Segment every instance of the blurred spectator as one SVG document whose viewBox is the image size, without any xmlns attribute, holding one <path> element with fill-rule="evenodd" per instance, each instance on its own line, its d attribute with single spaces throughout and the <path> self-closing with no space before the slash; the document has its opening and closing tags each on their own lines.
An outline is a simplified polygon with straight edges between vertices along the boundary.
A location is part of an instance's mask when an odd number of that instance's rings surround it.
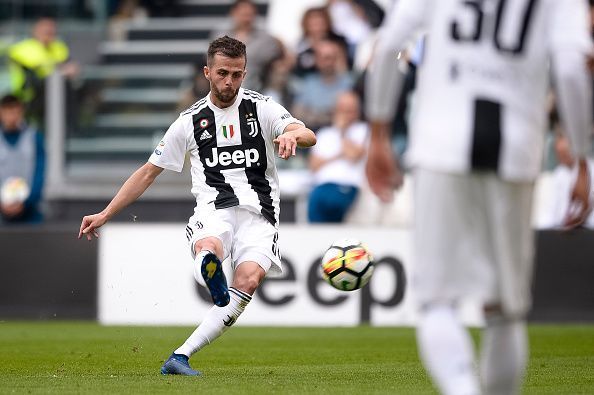
<svg viewBox="0 0 594 395">
<path fill-rule="evenodd" d="M 290 83 L 291 71 L 293 67 L 293 59 L 288 52 L 283 44 L 279 41 L 279 46 L 283 49 L 284 55 L 270 63 L 263 71 L 263 87 L 261 91 L 264 95 L 272 97 L 277 102 L 287 108 L 292 104 L 292 95 L 289 87 Z"/>
<path fill-rule="evenodd" d="M 210 90 L 209 82 L 204 75 L 203 68 L 206 64 L 206 59 L 202 61 L 194 64 L 193 67 L 192 79 L 185 83 L 186 86 L 183 90 L 182 95 L 177 105 L 177 111 L 180 112 L 188 108 L 193 104 L 207 95 Z"/>
<path fill-rule="evenodd" d="M 297 55 L 296 62 L 293 72 L 296 76 L 302 77 L 316 70 L 314 47 L 320 42 L 324 40 L 336 41 L 344 50 L 344 54 L 348 54 L 348 45 L 345 38 L 332 30 L 332 23 L 327 7 L 318 7 L 308 9 L 303 15 L 301 21 L 302 33 L 302 37 L 297 45 L 296 51 Z M 347 57 L 346 64 L 349 70 L 352 64 L 351 58 Z"/>
<path fill-rule="evenodd" d="M 310 222 L 342 222 L 346 214 L 353 204 L 364 181 L 364 170 L 366 147 L 368 135 L 368 128 L 366 123 L 361 121 L 360 103 L 359 98 L 354 92 L 344 92 L 338 96 L 332 126 L 322 128 L 317 134 L 317 144 L 313 147 L 309 159 L 309 166 L 313 173 L 314 187 L 310 194 L 308 209 L 308 217 Z"/>
<path fill-rule="evenodd" d="M 0 223 L 38 223 L 43 219 L 39 206 L 41 199 L 44 179 L 45 155 L 42 136 L 33 128 L 26 125 L 24 121 L 24 105 L 18 98 L 12 95 L 6 95 L 0 101 Z"/>
<path fill-rule="evenodd" d="M 144 20 L 148 18 L 148 11 L 140 5 L 140 0 L 122 0 L 118 5 L 114 13 L 110 18 L 108 24 L 108 36 L 111 41 L 123 41 L 127 39 L 127 23 L 134 21 Z"/>
<path fill-rule="evenodd" d="M 263 83 L 263 76 L 264 70 L 268 69 L 271 63 L 276 60 L 282 58 L 284 53 L 279 41 L 265 31 L 261 30 L 256 27 L 256 20 L 258 11 L 256 5 L 250 0 L 236 0 L 231 7 L 230 16 L 233 22 L 233 27 L 229 30 L 215 32 L 210 38 L 213 39 L 227 35 L 240 41 L 246 44 L 247 57 L 249 60 L 246 67 L 247 73 L 243 83 L 243 88 L 261 91 L 264 84 Z"/>
<path fill-rule="evenodd" d="M 56 38 L 57 29 L 55 20 L 50 18 L 41 18 L 33 25 L 32 37 L 14 44 L 8 49 L 9 67 L 12 89 L 13 94 L 19 98 L 27 105 L 27 115 L 29 119 L 39 124 L 43 122 L 44 106 L 44 96 L 45 88 L 44 79 L 50 75 L 58 66 L 65 77 L 75 77 L 79 71 L 78 64 L 69 60 L 69 50 L 66 44 Z"/>
<path fill-rule="evenodd" d="M 565 216 L 568 212 L 569 199 L 571 189 L 576 179 L 577 167 L 574 166 L 575 160 L 571 153 L 571 148 L 569 140 L 565 134 L 558 130 L 555 134 L 554 149 L 557 161 L 557 165 L 553 171 L 550 187 L 546 194 L 551 197 L 551 205 L 544 210 L 538 224 L 538 228 L 558 228 L 562 227 L 565 220 Z M 594 215 L 591 213 L 583 226 L 590 228 L 594 228 Z M 593 177 L 594 165 L 594 161 L 590 158 L 588 161 L 590 176 Z M 591 180 L 590 184 L 591 194 L 591 198 L 594 197 L 594 185 Z"/>
<path fill-rule="evenodd" d="M 340 35 L 344 36 L 349 46 L 349 57 L 354 58 L 357 45 L 367 39 L 372 32 L 372 28 L 367 19 L 363 8 L 352 0 L 328 0 L 328 8 L 331 18 L 333 31 Z"/>
<path fill-rule="evenodd" d="M 309 74 L 297 85 L 295 93 L 294 103 L 291 111 L 294 116 L 307 124 L 314 132 L 321 127 L 329 125 L 332 119 L 332 114 L 338 95 L 342 92 L 349 90 L 353 87 L 353 80 L 350 74 L 343 69 L 340 61 L 344 56 L 343 48 L 334 41 L 324 40 L 316 44 L 315 51 L 315 63 L 318 71 Z"/>
</svg>

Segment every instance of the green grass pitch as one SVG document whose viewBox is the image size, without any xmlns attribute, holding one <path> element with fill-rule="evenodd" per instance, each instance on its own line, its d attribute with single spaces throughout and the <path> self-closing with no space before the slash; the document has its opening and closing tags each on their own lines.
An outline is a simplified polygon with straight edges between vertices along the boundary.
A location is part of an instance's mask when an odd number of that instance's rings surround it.
<svg viewBox="0 0 594 395">
<path fill-rule="evenodd" d="M 413 330 L 409 328 L 268 328 L 236 327 L 191 359 L 192 366 L 204 372 L 201 378 L 161 376 L 158 369 L 171 351 L 189 335 L 193 328 L 173 327 L 103 327 L 95 323 L 79 322 L 5 322 L 0 322 L 0 393 L 133 393 L 274 394 L 436 394 L 417 357 Z M 530 330 L 531 356 L 523 394 L 594 394 L 594 325 L 531 325 Z"/>
</svg>

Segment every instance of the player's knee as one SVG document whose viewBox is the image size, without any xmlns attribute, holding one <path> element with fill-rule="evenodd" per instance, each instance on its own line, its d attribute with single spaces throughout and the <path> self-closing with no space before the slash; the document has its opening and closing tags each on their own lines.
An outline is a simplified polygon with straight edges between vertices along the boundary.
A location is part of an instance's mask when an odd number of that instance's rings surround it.
<svg viewBox="0 0 594 395">
<path fill-rule="evenodd" d="M 261 280 L 259 274 L 254 272 L 252 273 L 245 273 L 238 276 L 237 274 L 233 281 L 235 288 L 240 290 L 251 295 L 253 294 L 260 284 Z"/>
<path fill-rule="evenodd" d="M 215 253 L 215 254 L 219 259 L 223 260 L 223 248 L 222 244 L 218 238 L 214 237 L 208 237 L 203 239 L 197 240 L 194 245 L 194 250 L 196 254 L 203 250 L 208 250 Z"/>
</svg>

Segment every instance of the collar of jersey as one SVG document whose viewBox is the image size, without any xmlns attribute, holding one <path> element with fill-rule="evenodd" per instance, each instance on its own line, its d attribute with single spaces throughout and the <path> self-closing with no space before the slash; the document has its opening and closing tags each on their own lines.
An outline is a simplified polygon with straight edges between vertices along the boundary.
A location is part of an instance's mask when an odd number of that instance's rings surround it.
<svg viewBox="0 0 594 395">
<path fill-rule="evenodd" d="M 224 108 L 220 108 L 213 103 L 210 98 L 211 93 L 209 92 L 206 97 L 207 102 L 209 106 L 213 111 L 218 112 L 227 112 L 231 110 L 234 110 L 238 108 L 242 98 L 244 90 L 240 87 L 238 93 L 234 102 L 231 106 Z"/>
</svg>

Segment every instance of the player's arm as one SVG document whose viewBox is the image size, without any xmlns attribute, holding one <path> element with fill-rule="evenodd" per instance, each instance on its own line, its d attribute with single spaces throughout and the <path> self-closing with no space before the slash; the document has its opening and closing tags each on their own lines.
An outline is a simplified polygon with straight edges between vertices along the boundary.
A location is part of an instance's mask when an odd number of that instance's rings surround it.
<svg viewBox="0 0 594 395">
<path fill-rule="evenodd" d="M 587 11 L 586 4 L 577 0 L 567 0 L 567 1 L 555 3 L 556 8 L 552 14 L 553 22 L 550 32 L 550 49 L 560 116 L 563 125 L 571 142 L 573 154 L 576 159 L 578 170 L 576 181 L 571 192 L 569 208 L 564 223 L 567 228 L 571 228 L 581 225 L 587 218 L 592 208 L 590 200 L 590 176 L 586 158 L 590 151 L 591 145 L 590 138 L 592 131 L 591 109 L 592 105 L 591 81 L 588 69 L 588 58 L 592 51 L 592 44 L 589 37 L 589 30 L 587 24 Z"/>
<path fill-rule="evenodd" d="M 399 0 L 390 11 L 378 34 L 378 38 L 375 44 L 372 57 L 366 78 L 365 111 L 367 118 L 376 122 L 390 122 L 394 116 L 397 106 L 397 101 L 402 85 L 402 75 L 397 66 L 400 53 L 414 36 L 426 27 L 429 5 L 430 0 Z"/>
<path fill-rule="evenodd" d="M 397 102 L 402 86 L 402 77 L 397 66 L 398 54 L 405 46 L 410 38 L 424 27 L 426 20 L 428 0 L 400 0 L 392 9 L 380 31 L 378 40 L 374 49 L 373 58 L 366 79 L 365 106 L 367 118 L 370 122 L 371 135 L 368 150 L 368 158 L 366 166 L 366 175 L 371 189 L 382 201 L 387 202 L 392 201 L 394 189 L 400 186 L 402 182 L 402 176 L 398 168 L 396 159 L 392 151 L 390 139 L 391 132 L 390 128 L 397 106 Z"/>
<path fill-rule="evenodd" d="M 295 156 L 297 147 L 306 148 L 315 145 L 316 141 L 316 137 L 313 131 L 299 123 L 291 123 L 285 127 L 283 133 L 273 140 L 274 144 L 278 144 L 278 154 L 280 158 L 287 159 L 292 156 Z"/>
<path fill-rule="evenodd" d="M 92 240 L 92 235 L 98 237 L 97 229 L 103 225 L 117 213 L 140 197 L 149 186 L 153 183 L 156 178 L 164 169 L 148 162 L 134 172 L 125 182 L 112 200 L 104 210 L 99 213 L 83 217 L 78 237 L 86 236 L 88 240 Z"/>
</svg>

